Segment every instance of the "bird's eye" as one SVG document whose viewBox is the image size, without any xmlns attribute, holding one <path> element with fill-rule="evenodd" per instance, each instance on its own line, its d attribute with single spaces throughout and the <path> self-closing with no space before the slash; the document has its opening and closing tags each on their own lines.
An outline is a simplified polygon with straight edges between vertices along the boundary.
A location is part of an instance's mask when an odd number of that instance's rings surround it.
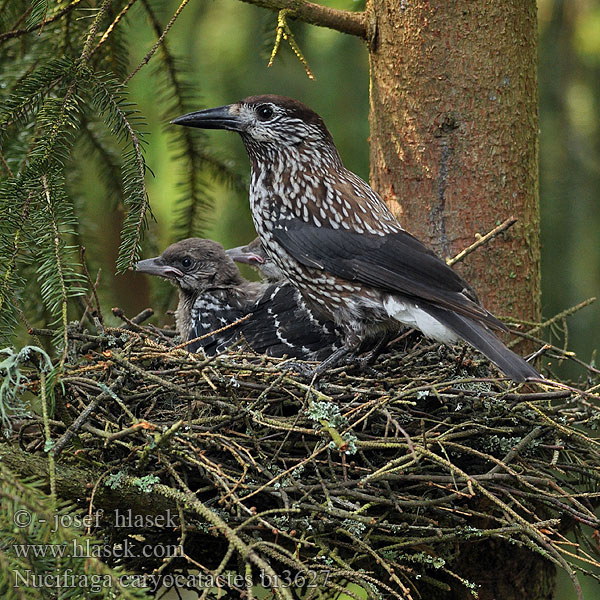
<svg viewBox="0 0 600 600">
<path fill-rule="evenodd" d="M 187 257 L 184 257 L 181 261 L 182 268 L 183 267 L 187 269 L 187 268 L 191 267 L 192 263 L 193 262 L 191 258 Z"/>
<path fill-rule="evenodd" d="M 260 106 L 256 109 L 256 113 L 260 121 L 266 121 L 270 120 L 273 116 L 274 112 L 271 106 L 266 104 Z"/>
</svg>

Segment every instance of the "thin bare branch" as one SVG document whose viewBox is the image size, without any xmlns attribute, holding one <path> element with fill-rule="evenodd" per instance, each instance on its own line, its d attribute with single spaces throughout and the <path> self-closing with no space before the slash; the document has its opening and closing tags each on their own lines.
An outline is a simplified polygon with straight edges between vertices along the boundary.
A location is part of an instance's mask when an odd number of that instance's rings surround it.
<svg viewBox="0 0 600 600">
<path fill-rule="evenodd" d="M 148 63 L 156 51 L 163 43 L 165 37 L 189 1 L 190 0 L 183 0 L 173 15 L 159 38 L 148 52 L 143 58 L 139 65 L 127 76 L 123 83 L 126 84 L 135 76 L 144 65 Z"/>
<path fill-rule="evenodd" d="M 484 235 L 482 236 L 478 234 L 479 236 L 475 242 L 460 252 L 454 257 L 446 259 L 446 263 L 451 266 L 465 258 L 466 256 L 474 251 L 482 245 L 488 242 L 502 232 L 508 229 L 519 220 L 513 216 L 511 216 L 502 223 Z"/>
<path fill-rule="evenodd" d="M 38 31 L 39 25 L 35 25 L 24 29 L 13 30 L 0 34 L 0 43 L 13 38 Z M 43 24 L 44 26 L 61 18 L 76 7 L 83 0 L 73 0 L 69 5 L 59 11 L 51 17 L 44 20 Z"/>
</svg>

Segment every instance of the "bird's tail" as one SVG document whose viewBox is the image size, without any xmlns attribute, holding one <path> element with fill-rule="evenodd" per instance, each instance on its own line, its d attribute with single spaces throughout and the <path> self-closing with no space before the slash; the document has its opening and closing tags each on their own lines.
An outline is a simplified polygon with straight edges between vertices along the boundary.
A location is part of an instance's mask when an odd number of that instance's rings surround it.
<svg viewBox="0 0 600 600">
<path fill-rule="evenodd" d="M 459 314 L 435 307 L 423 307 L 429 314 L 456 333 L 461 338 L 481 352 L 505 374 L 516 382 L 523 382 L 530 378 L 542 378 L 539 372 L 521 357 L 510 350 L 486 327 L 477 322 Z"/>
</svg>

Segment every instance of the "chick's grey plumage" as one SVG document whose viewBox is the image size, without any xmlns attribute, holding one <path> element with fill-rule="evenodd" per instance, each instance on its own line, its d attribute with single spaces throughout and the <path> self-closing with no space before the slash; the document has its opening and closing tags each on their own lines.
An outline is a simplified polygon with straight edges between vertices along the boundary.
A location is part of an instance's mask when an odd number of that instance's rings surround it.
<svg viewBox="0 0 600 600">
<path fill-rule="evenodd" d="M 176 285 L 179 295 L 179 301 L 175 314 L 177 330 L 185 342 L 217 330 L 249 314 L 252 308 L 265 292 L 264 286 L 256 282 L 250 282 L 243 278 L 234 262 L 228 259 L 222 246 L 216 242 L 199 238 L 189 238 L 170 245 L 160 256 L 137 262 L 136 270 L 166 278 Z M 230 329 L 220 334 L 188 345 L 187 350 L 194 352 L 201 347 L 210 354 L 220 351 L 233 342 L 237 332 Z"/>
<path fill-rule="evenodd" d="M 226 330 L 188 344 L 187 349 L 193 353 L 201 348 L 210 355 L 223 351 L 242 335 L 254 351 L 277 357 L 286 356 L 308 360 L 322 360 L 341 347 L 341 335 L 332 322 L 313 320 L 306 310 L 304 302 L 296 289 L 286 281 L 274 285 L 257 282 L 250 282 L 243 278 L 234 262 L 217 242 L 199 238 L 190 238 L 171 245 L 159 257 L 138 261 L 137 270 L 170 279 L 179 290 L 179 300 L 176 315 L 177 328 L 185 342 L 207 335 L 250 315 L 248 319 Z"/>
<path fill-rule="evenodd" d="M 540 375 L 534 368 L 503 345 L 493 332 L 506 330 L 503 324 L 480 305 L 474 293 L 465 281 L 419 241 L 404 230 L 378 195 L 361 178 L 344 168 L 332 138 L 320 116 L 298 101 L 280 96 L 266 95 L 249 97 L 234 104 L 187 114 L 172 123 L 194 127 L 226 129 L 240 133 L 251 161 L 250 205 L 255 226 L 263 246 L 276 265 L 301 292 L 305 299 L 336 321 L 345 331 L 345 350 L 354 349 L 363 338 L 397 329 L 399 322 L 419 329 L 427 336 L 445 343 L 465 340 L 483 353 L 516 382 Z"/>
</svg>

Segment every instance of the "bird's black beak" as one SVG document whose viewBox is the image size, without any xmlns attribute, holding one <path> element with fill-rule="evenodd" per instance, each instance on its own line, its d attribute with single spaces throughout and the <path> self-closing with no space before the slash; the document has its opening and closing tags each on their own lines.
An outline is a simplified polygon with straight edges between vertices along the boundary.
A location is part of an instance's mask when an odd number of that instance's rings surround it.
<svg viewBox="0 0 600 600">
<path fill-rule="evenodd" d="M 264 259 L 257 254 L 250 252 L 246 250 L 247 246 L 240 246 L 233 248 L 229 249 L 226 251 L 230 258 L 236 262 L 244 264 L 255 265 L 264 263 Z"/>
<path fill-rule="evenodd" d="M 234 131 L 242 131 L 239 115 L 232 111 L 234 105 L 227 105 L 221 107 L 203 110 L 186 114 L 171 121 L 172 124 L 208 129 L 224 129 Z"/>
<path fill-rule="evenodd" d="M 174 279 L 179 277 L 183 277 L 183 273 L 178 269 L 170 265 L 165 264 L 164 260 L 160 257 L 156 257 L 139 261 L 136 265 L 136 271 L 145 273 L 170 279 Z"/>
</svg>

